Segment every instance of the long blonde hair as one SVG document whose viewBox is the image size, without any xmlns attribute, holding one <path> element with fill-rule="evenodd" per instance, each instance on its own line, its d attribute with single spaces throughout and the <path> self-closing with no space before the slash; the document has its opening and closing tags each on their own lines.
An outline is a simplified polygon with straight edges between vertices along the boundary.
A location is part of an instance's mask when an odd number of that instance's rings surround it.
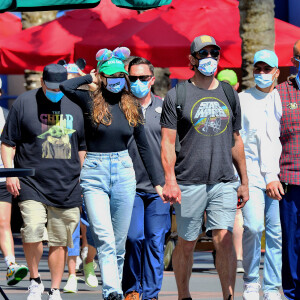
<svg viewBox="0 0 300 300">
<path fill-rule="evenodd" d="M 112 121 L 112 116 L 110 111 L 108 102 L 106 101 L 102 91 L 103 86 L 100 80 L 99 81 L 98 86 L 96 90 L 91 94 L 93 101 L 93 108 L 92 117 L 94 122 L 99 125 L 102 124 L 107 126 L 111 125 Z M 139 111 L 140 105 L 137 99 L 133 97 L 129 90 L 128 91 L 125 87 L 122 92 L 121 99 L 119 103 L 120 108 L 124 113 L 127 120 L 130 126 L 135 127 L 139 124 L 143 124 L 143 119 Z M 127 83 L 127 87 L 130 89 L 130 83 L 127 75 L 125 75 L 125 79 Z"/>
</svg>

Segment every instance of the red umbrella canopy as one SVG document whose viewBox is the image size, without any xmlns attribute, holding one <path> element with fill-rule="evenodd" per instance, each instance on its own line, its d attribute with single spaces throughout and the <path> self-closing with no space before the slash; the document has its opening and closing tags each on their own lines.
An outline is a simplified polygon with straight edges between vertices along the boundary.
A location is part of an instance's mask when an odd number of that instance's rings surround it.
<svg viewBox="0 0 300 300">
<path fill-rule="evenodd" d="M 200 0 L 196 1 L 192 0 L 173 0 L 173 4 L 171 5 L 145 12 L 134 18 L 125 21 L 113 28 L 108 32 L 103 34 L 99 33 L 93 37 L 87 37 L 81 42 L 75 45 L 75 57 L 85 56 L 89 65 L 95 65 L 95 60 L 94 55 L 99 49 L 104 48 L 113 49 L 118 46 L 126 46 L 131 50 L 133 55 L 143 56 L 151 61 L 155 66 L 164 67 L 184 67 L 188 65 L 188 58 L 190 45 L 194 37 L 205 34 L 214 36 L 217 42 L 222 48 L 222 56 L 220 64 L 229 67 L 234 67 L 236 64 L 236 57 L 240 56 L 240 50 L 235 46 L 242 43 L 239 36 L 239 25 L 238 2 L 234 0 L 217 1 L 217 0 L 208 1 Z M 235 12 L 237 12 L 236 17 L 230 17 Z"/>
<path fill-rule="evenodd" d="M 119 8 L 112 4 L 110 0 L 102 0 L 100 5 L 95 8 L 82 10 L 70 11 L 63 16 L 45 24 L 27 29 L 9 38 L 0 41 L 0 73 L 13 74 L 23 73 L 25 69 L 29 69 L 39 71 L 43 70 L 44 66 L 51 63 L 55 63 L 62 58 L 68 61 L 73 61 L 74 44 L 80 41 L 87 36 L 93 36 L 105 31 L 121 22 L 125 19 L 137 15 L 136 11 Z"/>
<path fill-rule="evenodd" d="M 11 13 L 7 12 L 0 14 L 0 37 L 1 39 L 12 35 L 22 30 L 22 26 L 20 18 L 19 18 Z"/>
<path fill-rule="evenodd" d="M 240 68 L 242 63 L 241 54 L 241 41 L 239 33 L 239 25 L 240 19 L 238 5 L 238 1 L 234 0 L 224 0 L 224 1 L 212 0 L 208 1 L 204 0 L 193 1 L 195 0 L 173 0 L 172 4 L 164 7 L 145 12 L 136 17 L 125 21 L 110 30 L 85 39 L 75 45 L 75 57 L 85 57 L 89 67 L 95 67 L 96 63 L 95 58 L 95 54 L 99 49 L 104 48 L 114 49 L 119 46 L 125 46 L 129 48 L 133 55 L 141 56 L 147 58 L 157 67 L 171 67 L 171 72 L 184 73 L 183 78 L 189 77 L 192 73 L 188 71 L 187 67 L 189 63 L 188 57 L 191 43 L 195 37 L 204 34 L 213 36 L 218 44 L 221 48 L 221 57 L 219 65 L 220 68 Z M 299 39 L 300 33 L 300 28 L 276 19 L 275 20 L 275 33 L 276 37 L 275 50 L 279 58 L 279 62 L 280 66 L 287 66 L 291 65 L 290 60 L 292 48 L 295 41 Z"/>
</svg>

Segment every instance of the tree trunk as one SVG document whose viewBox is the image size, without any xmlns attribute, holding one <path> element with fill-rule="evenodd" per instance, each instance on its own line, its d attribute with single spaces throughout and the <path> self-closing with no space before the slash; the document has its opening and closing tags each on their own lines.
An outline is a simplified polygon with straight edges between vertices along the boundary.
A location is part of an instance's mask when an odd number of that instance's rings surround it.
<svg viewBox="0 0 300 300">
<path fill-rule="evenodd" d="M 253 71 L 253 61 L 254 55 L 258 50 L 266 49 L 274 51 L 275 42 L 274 21 L 274 0 L 239 0 L 240 20 L 240 34 L 242 41 L 242 88 L 243 90 L 254 86 Z"/>
<path fill-rule="evenodd" d="M 31 27 L 33 26 L 37 26 L 47 22 L 50 21 L 54 20 L 56 17 L 57 11 L 39 11 L 35 12 L 23 12 L 21 13 L 22 17 L 22 29 L 26 29 Z M 25 86 L 26 90 L 31 90 L 37 88 L 41 86 L 40 81 L 41 76 L 42 72 L 39 72 L 31 70 L 25 70 Z"/>
</svg>

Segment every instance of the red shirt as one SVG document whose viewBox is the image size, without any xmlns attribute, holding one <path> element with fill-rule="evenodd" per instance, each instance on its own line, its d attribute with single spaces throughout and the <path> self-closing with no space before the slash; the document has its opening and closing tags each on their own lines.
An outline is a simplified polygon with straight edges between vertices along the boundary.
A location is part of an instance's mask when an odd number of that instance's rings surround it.
<svg viewBox="0 0 300 300">
<path fill-rule="evenodd" d="M 280 95 L 282 103 L 281 133 L 280 139 L 282 144 L 282 152 L 280 160 L 280 180 L 286 183 L 296 185 L 300 185 L 300 154 L 299 150 L 300 144 L 300 91 L 295 80 L 296 79 L 288 79 L 287 81 L 282 83 L 276 87 Z"/>
</svg>

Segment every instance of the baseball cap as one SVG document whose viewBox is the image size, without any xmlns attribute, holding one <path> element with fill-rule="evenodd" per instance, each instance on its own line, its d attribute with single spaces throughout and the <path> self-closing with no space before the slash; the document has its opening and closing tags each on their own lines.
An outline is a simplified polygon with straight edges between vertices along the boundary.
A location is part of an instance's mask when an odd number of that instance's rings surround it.
<svg viewBox="0 0 300 300">
<path fill-rule="evenodd" d="M 216 43 L 215 39 L 213 37 L 206 35 L 203 35 L 196 37 L 193 41 L 191 45 L 191 53 L 194 53 L 199 51 L 203 48 L 210 45 L 214 46 L 219 50 L 221 49 Z"/>
<path fill-rule="evenodd" d="M 119 59 L 113 57 L 107 61 L 106 61 L 100 65 L 99 70 L 99 72 L 102 72 L 107 75 L 111 75 L 120 72 L 124 73 L 128 75 L 128 73 L 125 69 L 124 67 L 124 63 Z"/>
<path fill-rule="evenodd" d="M 261 50 L 255 53 L 254 57 L 254 61 L 253 65 L 254 65 L 258 62 L 264 62 L 269 65 L 269 66 L 278 68 L 278 58 L 276 54 L 273 51 L 264 49 L 265 50 Z"/>
<path fill-rule="evenodd" d="M 43 71 L 43 80 L 46 86 L 50 89 L 59 89 L 59 84 L 66 80 L 67 80 L 67 71 L 65 67 L 61 65 L 57 64 L 50 64 L 46 66 L 45 67 Z"/>
<path fill-rule="evenodd" d="M 224 69 L 218 73 L 217 78 L 220 81 L 228 81 L 233 87 L 238 81 L 238 79 L 236 73 L 232 70 L 228 69 Z"/>
</svg>

